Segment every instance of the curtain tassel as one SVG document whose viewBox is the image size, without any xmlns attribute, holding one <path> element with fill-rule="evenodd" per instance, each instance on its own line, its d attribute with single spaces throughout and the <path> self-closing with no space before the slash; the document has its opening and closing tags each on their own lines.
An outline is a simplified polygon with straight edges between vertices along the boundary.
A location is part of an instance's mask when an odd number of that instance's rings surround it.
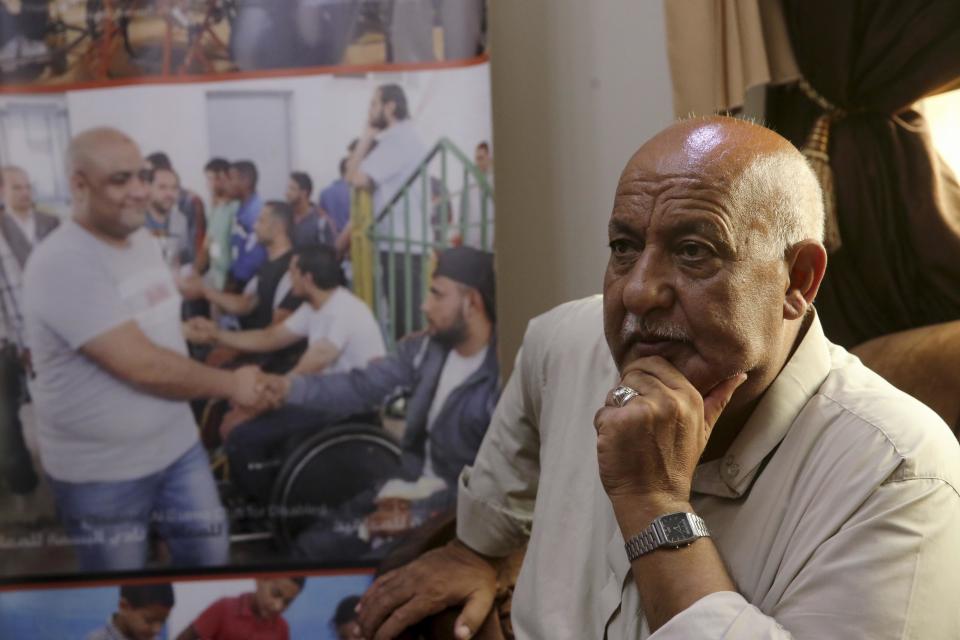
<svg viewBox="0 0 960 640">
<path fill-rule="evenodd" d="M 833 171 L 831 167 L 828 151 L 830 127 L 832 120 L 830 115 L 824 114 L 817 119 L 801 151 L 806 158 L 818 180 L 822 190 L 825 215 L 824 244 L 830 254 L 836 252 L 842 245 L 838 221 Z"/>
<path fill-rule="evenodd" d="M 818 117 L 801 151 L 807 159 L 817 178 L 822 190 L 825 213 L 824 246 L 831 255 L 843 245 L 839 228 L 834 176 L 830 163 L 829 150 L 830 128 L 833 122 L 846 116 L 846 111 L 834 105 L 811 86 L 805 79 L 801 78 L 797 86 L 807 97 L 821 108 L 824 113 Z"/>
</svg>

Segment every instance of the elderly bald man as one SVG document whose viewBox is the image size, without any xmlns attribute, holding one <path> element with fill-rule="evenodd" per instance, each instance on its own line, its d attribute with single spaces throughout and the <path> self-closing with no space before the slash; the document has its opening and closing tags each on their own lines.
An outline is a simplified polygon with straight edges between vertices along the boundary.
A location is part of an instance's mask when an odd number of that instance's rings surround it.
<svg viewBox="0 0 960 640">
<path fill-rule="evenodd" d="M 76 549 L 82 570 L 95 571 L 141 568 L 147 559 L 147 530 L 154 527 L 166 541 L 175 565 L 197 566 L 226 563 L 228 549 L 226 520 L 187 399 L 210 397 L 226 397 L 242 405 L 255 406 L 260 399 L 258 370 L 218 371 L 189 360 L 180 320 L 181 298 L 157 242 L 144 227 L 148 193 L 140 151 L 134 141 L 119 131 L 105 128 L 82 132 L 70 142 L 68 172 L 73 204 L 72 216 L 36 248 L 27 266 L 24 282 L 27 335 L 36 376 L 31 386 L 37 420 L 41 459 L 56 496 L 57 510 L 69 535 L 77 539 Z"/>
<path fill-rule="evenodd" d="M 495 598 L 500 560 L 529 541 L 511 607 L 517 638 L 960 638 L 960 614 L 953 598 L 960 589 L 960 447 L 935 413 L 889 385 L 825 337 L 812 304 L 826 267 L 821 196 L 813 174 L 795 149 L 767 128 L 719 117 L 681 121 L 652 138 L 632 157 L 620 178 L 609 223 L 610 253 L 602 295 L 564 305 L 530 322 L 519 360 L 474 465 L 459 477 L 458 540 L 377 581 L 361 601 L 359 636 L 392 639 L 404 625 L 448 606 L 463 606 L 454 630 L 460 639 L 475 634 Z"/>
</svg>

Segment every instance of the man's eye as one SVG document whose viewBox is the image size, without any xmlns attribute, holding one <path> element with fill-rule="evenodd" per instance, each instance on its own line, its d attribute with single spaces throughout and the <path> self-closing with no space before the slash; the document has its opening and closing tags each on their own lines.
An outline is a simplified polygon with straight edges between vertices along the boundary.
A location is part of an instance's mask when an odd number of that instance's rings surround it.
<svg viewBox="0 0 960 640">
<path fill-rule="evenodd" d="M 694 242 L 683 242 L 678 249 L 678 254 L 683 258 L 689 260 L 699 260 L 707 258 L 712 254 L 709 248 L 702 244 Z"/>
<path fill-rule="evenodd" d="M 633 246 L 628 242 L 624 240 L 612 240 L 609 245 L 611 252 L 614 256 L 621 257 L 628 255 L 634 251 Z"/>
<path fill-rule="evenodd" d="M 108 178 L 108 182 L 113 185 L 117 186 L 121 186 L 126 185 L 128 181 L 132 178 L 133 174 L 124 172 L 125 173 L 119 173 L 111 174 Z"/>
</svg>

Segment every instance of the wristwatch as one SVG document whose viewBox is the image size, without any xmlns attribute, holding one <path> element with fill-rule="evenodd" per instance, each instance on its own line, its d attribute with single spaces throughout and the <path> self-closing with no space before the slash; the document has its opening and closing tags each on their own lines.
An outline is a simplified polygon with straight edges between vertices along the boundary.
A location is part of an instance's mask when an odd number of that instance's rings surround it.
<svg viewBox="0 0 960 640">
<path fill-rule="evenodd" d="M 676 512 L 656 517 L 648 527 L 638 534 L 632 537 L 626 542 L 625 547 L 628 559 L 632 562 L 643 555 L 660 548 L 678 548 L 689 545 L 701 537 L 708 537 L 710 534 L 703 519 L 694 513 Z"/>
</svg>

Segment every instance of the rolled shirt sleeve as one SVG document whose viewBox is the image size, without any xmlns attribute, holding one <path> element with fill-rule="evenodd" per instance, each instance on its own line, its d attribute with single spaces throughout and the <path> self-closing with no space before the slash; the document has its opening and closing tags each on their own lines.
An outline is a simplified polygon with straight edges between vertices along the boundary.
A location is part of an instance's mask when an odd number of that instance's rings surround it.
<svg viewBox="0 0 960 640">
<path fill-rule="evenodd" d="M 506 556 L 524 544 L 529 537 L 540 474 L 539 458 L 540 440 L 538 428 L 541 384 L 538 361 L 542 339 L 537 334 L 537 324 L 535 320 L 530 326 L 516 360 L 514 370 L 503 392 L 473 466 L 464 469 L 458 483 L 457 535 L 461 541 L 480 553 L 496 557 Z"/>
</svg>

